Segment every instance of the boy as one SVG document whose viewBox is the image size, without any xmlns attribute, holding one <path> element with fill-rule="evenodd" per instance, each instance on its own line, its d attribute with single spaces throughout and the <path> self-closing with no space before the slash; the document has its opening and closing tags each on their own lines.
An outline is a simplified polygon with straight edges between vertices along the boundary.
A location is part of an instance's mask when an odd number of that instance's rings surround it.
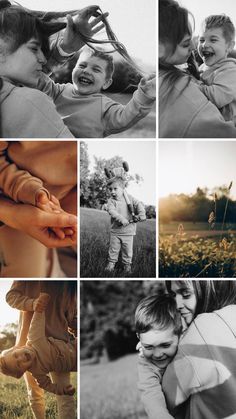
<svg viewBox="0 0 236 419">
<path fill-rule="evenodd" d="M 55 339 L 51 337 L 47 338 L 45 334 L 45 309 L 50 298 L 49 294 L 40 292 L 40 296 L 34 300 L 33 305 L 34 313 L 32 318 L 28 335 L 28 340 L 26 346 L 14 347 L 9 350 L 3 352 L 0 357 L 0 369 L 2 373 L 12 376 L 19 379 L 26 371 L 30 371 L 33 376 L 37 381 L 39 386 L 45 390 L 58 395 L 74 395 L 75 389 L 70 385 L 65 386 L 61 383 L 53 383 L 47 374 L 52 371 L 62 373 L 72 371 L 76 371 L 76 357 L 77 355 L 76 340 L 65 342 L 63 340 Z M 26 323 L 30 321 L 32 314 L 29 312 L 24 312 Z"/>
<path fill-rule="evenodd" d="M 235 43 L 235 29 L 233 24 L 229 17 L 223 14 L 221 15 L 214 15 L 207 17 L 203 23 L 202 33 L 199 40 L 198 49 L 200 55 L 204 62 L 200 68 L 202 84 L 200 84 L 200 89 L 206 96 L 221 112 L 225 120 L 228 121 L 232 120 L 236 125 L 236 60 L 232 58 L 228 58 L 228 54 L 233 50 Z"/>
<path fill-rule="evenodd" d="M 175 299 L 167 294 L 160 294 L 147 297 L 141 300 L 138 305 L 135 312 L 135 327 L 138 338 L 140 342 L 136 348 L 141 349 L 141 355 L 138 360 L 138 368 L 139 382 L 138 386 L 141 393 L 141 398 L 149 419 L 171 419 L 172 417 L 168 411 L 161 385 L 163 375 L 167 366 L 176 354 L 179 340 L 182 332 L 182 325 L 181 316 L 177 309 Z"/>
<path fill-rule="evenodd" d="M 76 138 L 100 138 L 124 131 L 132 126 L 149 113 L 155 101 L 156 94 L 155 89 L 155 79 L 153 75 L 142 78 L 137 89 L 129 103 L 125 106 L 115 102 L 101 93 L 111 85 L 114 68 L 112 56 L 103 50 L 95 51 L 85 45 L 82 49 L 75 67 L 72 73 L 72 83 L 63 84 L 55 83 L 47 76 L 43 72 L 38 84 L 38 88 L 49 95 L 53 100 L 56 106 L 58 112 L 69 129 Z"/>
<path fill-rule="evenodd" d="M 136 233 L 136 221 L 144 221 L 146 217 L 144 205 L 136 199 L 129 195 L 128 196 L 125 189 L 126 181 L 125 171 L 121 168 L 117 168 L 113 169 L 113 173 L 117 173 L 113 177 L 107 180 L 107 185 L 111 195 L 111 197 L 108 201 L 107 210 L 111 217 L 110 241 L 109 250 L 108 263 L 105 269 L 109 272 L 114 271 L 115 265 L 118 259 L 121 250 L 122 261 L 125 273 L 127 274 L 131 273 L 131 267 L 133 252 L 133 237 Z M 135 215 L 131 215 L 128 206 L 128 202 L 133 208 Z"/>
</svg>

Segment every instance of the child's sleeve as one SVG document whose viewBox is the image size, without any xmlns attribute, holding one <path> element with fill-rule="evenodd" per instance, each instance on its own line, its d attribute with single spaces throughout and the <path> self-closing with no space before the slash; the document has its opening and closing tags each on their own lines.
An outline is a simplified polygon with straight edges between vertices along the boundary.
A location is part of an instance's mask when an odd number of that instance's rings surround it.
<svg viewBox="0 0 236 419">
<path fill-rule="evenodd" d="M 47 75 L 43 73 L 42 74 L 39 79 L 37 86 L 37 89 L 43 92 L 49 96 L 55 102 L 62 92 L 63 92 L 65 84 L 56 83 Z"/>
<path fill-rule="evenodd" d="M 134 93 L 132 99 L 125 106 L 109 99 L 105 96 L 103 96 L 103 115 L 104 133 L 104 137 L 113 134 L 121 132 L 131 127 L 135 124 L 141 119 L 145 117 L 151 110 L 156 99 L 145 94 L 139 85 L 138 88 Z"/>
<path fill-rule="evenodd" d="M 212 103 L 219 109 L 227 105 L 236 100 L 236 66 L 233 68 L 225 69 L 216 74 L 213 84 L 209 85 L 205 84 L 200 84 L 199 88 Z"/>
<path fill-rule="evenodd" d="M 167 408 L 165 399 L 164 394 L 162 390 L 161 383 L 161 375 L 159 369 L 150 362 L 145 358 L 139 356 L 138 363 L 138 374 L 139 378 L 138 387 L 141 395 L 141 399 L 149 419 L 173 419 L 169 412 Z"/>
<path fill-rule="evenodd" d="M 107 210 L 111 217 L 122 224 L 128 221 L 127 220 L 125 217 L 118 213 L 118 212 L 112 200 L 109 200 L 107 206 Z"/>
<path fill-rule="evenodd" d="M 35 298 L 31 298 L 26 295 L 25 285 L 25 281 L 14 281 L 9 291 L 7 292 L 6 297 L 6 302 L 13 308 L 23 311 L 33 311 L 33 303 L 36 297 L 35 295 Z M 32 290 L 34 286 L 35 287 L 36 283 L 34 280 L 35 285 L 32 284 Z M 39 294 L 39 290 L 35 290 L 38 291 L 38 295 Z"/>
<path fill-rule="evenodd" d="M 16 164 L 10 161 L 8 157 L 8 150 L 9 142 L 5 141 L 0 141 L 0 188 L 4 193 L 4 194 L 12 199 L 16 202 L 21 202 L 30 204 L 35 205 L 35 196 L 37 191 L 42 190 L 48 194 L 48 191 L 43 187 L 43 183 L 40 179 L 33 176 L 27 171 L 19 169 Z"/>
<path fill-rule="evenodd" d="M 46 375 L 40 374 L 42 375 L 34 375 L 34 377 L 36 380 L 39 386 L 40 387 L 45 390 L 51 393 L 58 395 L 64 395 L 65 393 L 63 384 L 59 383 L 53 383 L 48 375 L 44 374 Z"/>
<path fill-rule="evenodd" d="M 133 202 L 133 205 L 135 210 L 135 214 L 139 217 L 140 221 L 145 221 L 146 219 L 146 213 L 144 205 L 142 202 L 137 200 L 138 199 L 132 198 Z"/>
</svg>

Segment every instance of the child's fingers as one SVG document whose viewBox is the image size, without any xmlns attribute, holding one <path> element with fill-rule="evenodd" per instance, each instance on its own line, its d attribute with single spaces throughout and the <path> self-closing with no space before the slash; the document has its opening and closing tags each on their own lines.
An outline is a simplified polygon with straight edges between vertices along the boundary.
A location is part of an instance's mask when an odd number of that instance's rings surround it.
<svg viewBox="0 0 236 419">
<path fill-rule="evenodd" d="M 64 233 L 63 229 L 55 227 L 52 228 L 53 231 L 59 239 L 64 239 L 66 234 Z"/>
<path fill-rule="evenodd" d="M 42 190 L 41 190 L 37 192 L 35 197 L 35 201 L 38 203 L 42 204 L 43 205 L 48 203 L 49 202 L 49 198 L 46 192 Z"/>
<path fill-rule="evenodd" d="M 64 233 L 66 236 L 70 236 L 74 234 L 74 230 L 73 229 L 68 227 L 69 228 L 64 228 Z"/>
</svg>

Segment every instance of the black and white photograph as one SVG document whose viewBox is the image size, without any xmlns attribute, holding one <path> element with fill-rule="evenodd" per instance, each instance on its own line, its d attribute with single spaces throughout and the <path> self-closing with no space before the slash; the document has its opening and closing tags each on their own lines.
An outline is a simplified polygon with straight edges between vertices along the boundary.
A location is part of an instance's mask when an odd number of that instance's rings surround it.
<svg viewBox="0 0 236 419">
<path fill-rule="evenodd" d="M 80 158 L 80 276 L 92 278 L 115 277 L 131 277 L 156 278 L 156 174 L 155 170 L 156 160 L 156 141 L 116 141 L 108 142 L 104 141 L 81 141 Z"/>
<path fill-rule="evenodd" d="M 155 128 L 156 120 L 155 104 L 156 94 L 156 61 L 155 0 L 149 0 L 147 8 L 145 0 L 130 0 L 124 4 L 117 0 L 101 0 L 97 6 L 91 4 L 86 0 L 77 1 L 47 0 L 24 0 L 20 3 L 6 0 L 0 0 L 0 74 L 1 138 L 104 138 L 112 135 L 129 138 L 155 138 L 156 134 Z"/>
<path fill-rule="evenodd" d="M 38 281 L 32 280 L 24 281 L 0 280 L 0 302 L 1 308 L 0 331 L 0 371 L 1 375 L 0 388 L 0 411 L 1 418 L 8 419 L 16 418 L 23 419 L 65 418 L 76 419 L 77 415 L 77 305 L 77 281 Z"/>
<path fill-rule="evenodd" d="M 175 419 L 211 419 L 234 418 L 236 414 L 236 400 L 235 396 L 236 380 L 236 323 L 236 280 L 188 280 L 136 281 L 125 280 L 81 281 L 81 350 L 80 354 L 81 394 L 80 399 L 81 409 L 80 418 L 107 419 L 152 419 L 156 418 Z"/>
<path fill-rule="evenodd" d="M 210 0 L 206 1 L 184 0 L 159 0 L 159 138 L 236 138 L 236 52 L 235 43 L 236 3 L 232 0 Z"/>
</svg>

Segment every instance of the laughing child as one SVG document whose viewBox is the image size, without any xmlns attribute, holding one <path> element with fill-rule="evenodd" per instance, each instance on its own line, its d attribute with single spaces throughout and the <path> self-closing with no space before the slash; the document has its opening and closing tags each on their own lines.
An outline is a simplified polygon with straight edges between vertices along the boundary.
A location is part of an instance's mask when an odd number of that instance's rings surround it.
<svg viewBox="0 0 236 419">
<path fill-rule="evenodd" d="M 171 296 L 167 294 L 160 294 L 147 297 L 141 300 L 138 305 L 135 312 L 135 327 L 139 343 L 136 349 L 141 349 L 141 354 L 138 359 L 138 369 L 139 381 L 138 386 L 141 393 L 141 398 L 149 419 L 173 419 L 167 408 L 161 384 L 163 375 L 167 366 L 175 356 L 178 348 L 178 344 L 182 331 L 182 322 L 180 313 L 177 309 L 175 299 Z"/>
<path fill-rule="evenodd" d="M 28 340 L 25 346 L 18 347 L 14 347 L 1 353 L 0 360 L 0 371 L 4 374 L 19 378 L 27 371 L 31 372 L 40 387 L 49 392 L 59 395 L 73 395 L 75 391 L 74 387 L 70 385 L 65 386 L 59 383 L 53 383 L 48 375 L 51 371 L 62 373 L 72 371 L 76 371 L 77 359 L 76 339 L 66 342 L 50 337 L 46 337 L 45 332 L 45 309 L 51 297 L 45 293 L 40 293 L 40 296 L 34 300 L 33 305 L 34 313 L 31 322 L 28 335 Z M 26 324 L 30 320 L 32 313 L 28 312 L 24 312 L 25 320 Z"/>
<path fill-rule="evenodd" d="M 235 44 L 235 29 L 233 24 L 229 17 L 223 14 L 221 15 L 214 15 L 207 17 L 203 23 L 201 35 L 199 39 L 198 51 L 203 61 L 201 68 L 200 66 L 202 84 L 200 86 L 201 90 L 206 96 L 220 111 L 226 121 L 232 120 L 236 126 L 236 60 L 233 58 L 229 58 L 228 55 L 233 49 Z"/>
<path fill-rule="evenodd" d="M 76 138 L 100 138 L 124 131 L 132 126 L 149 113 L 155 101 L 156 95 L 155 75 L 150 75 L 142 78 L 131 100 L 125 106 L 118 103 L 107 97 L 103 93 L 112 83 L 112 77 L 114 70 L 113 60 L 112 56 L 101 49 L 97 50 L 85 46 L 81 50 L 78 60 L 72 73 L 72 83 L 63 84 L 55 83 L 47 76 L 44 73 L 39 81 L 38 88 L 49 95 L 53 100 L 56 106 L 57 111 L 61 116 L 65 124 Z"/>
</svg>

